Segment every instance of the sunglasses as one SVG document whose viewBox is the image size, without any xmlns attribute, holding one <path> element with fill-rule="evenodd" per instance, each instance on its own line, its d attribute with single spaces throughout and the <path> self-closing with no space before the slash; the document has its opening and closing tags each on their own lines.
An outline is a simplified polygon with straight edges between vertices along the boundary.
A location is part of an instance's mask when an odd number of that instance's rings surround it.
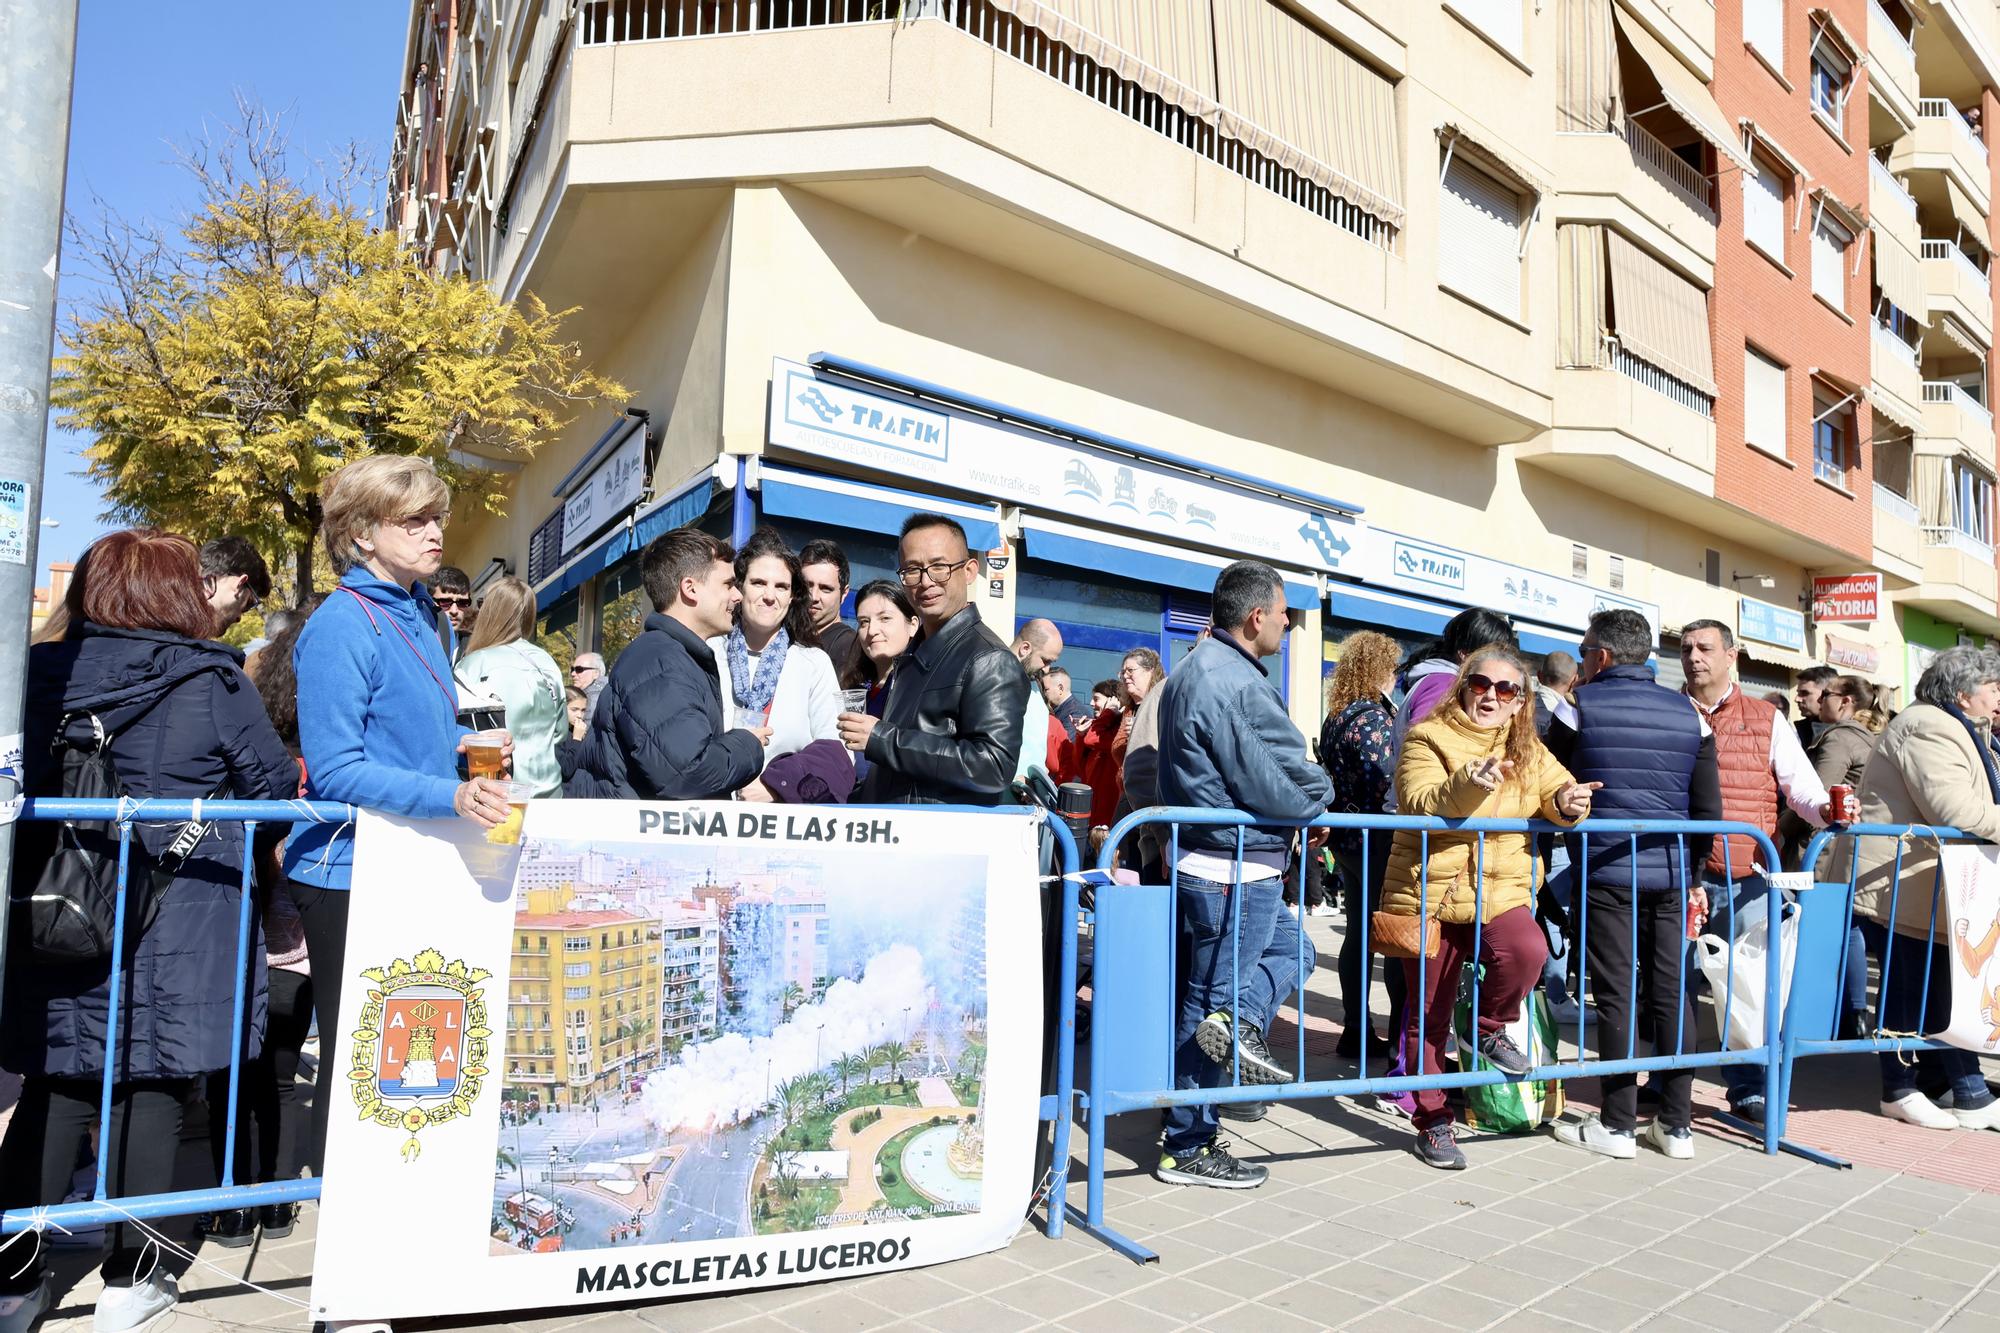
<svg viewBox="0 0 2000 1333">
<path fill-rule="evenodd" d="M 471 599 L 467 596 L 448 594 L 438 595 L 434 593 L 434 601 L 442 607 L 461 606 L 470 605 Z"/>
<path fill-rule="evenodd" d="M 578 674 L 586 672 L 593 672 L 599 670 L 595 666 L 582 664 L 574 665 L 570 668 L 571 674 Z"/>
<path fill-rule="evenodd" d="M 1476 695 L 1491 693 L 1501 702 L 1510 702 L 1519 696 L 1523 688 L 1520 683 L 1509 680 L 1494 680 L 1481 673 L 1472 673 L 1465 678 L 1465 685 Z"/>
</svg>

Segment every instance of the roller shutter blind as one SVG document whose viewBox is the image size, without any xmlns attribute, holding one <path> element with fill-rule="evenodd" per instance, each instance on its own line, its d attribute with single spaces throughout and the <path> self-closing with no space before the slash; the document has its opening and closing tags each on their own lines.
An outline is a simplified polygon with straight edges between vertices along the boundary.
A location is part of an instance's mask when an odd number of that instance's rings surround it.
<svg viewBox="0 0 2000 1333">
<path fill-rule="evenodd" d="M 1782 262 L 1784 255 L 1784 183 L 1780 169 L 1760 157 L 1755 162 L 1756 170 L 1743 172 L 1744 231 L 1746 239 Z"/>
<path fill-rule="evenodd" d="M 1745 348 L 1745 437 L 1747 442 L 1778 456 L 1786 456 L 1785 419 L 1786 376 L 1784 368 L 1752 349 Z"/>
<path fill-rule="evenodd" d="M 1520 318 L 1520 259 L 1521 197 L 1507 186 L 1454 155 L 1445 173 L 1441 188 L 1438 271 L 1441 284 L 1507 318 Z"/>
</svg>

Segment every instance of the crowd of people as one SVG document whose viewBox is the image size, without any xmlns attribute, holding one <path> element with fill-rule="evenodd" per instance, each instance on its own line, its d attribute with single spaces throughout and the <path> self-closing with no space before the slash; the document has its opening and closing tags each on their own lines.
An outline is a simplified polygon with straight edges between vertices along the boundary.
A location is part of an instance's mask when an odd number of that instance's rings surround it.
<svg viewBox="0 0 2000 1333">
<path fill-rule="evenodd" d="M 612 663 L 586 651 L 562 666 L 538 642 L 534 591 L 513 576 L 474 589 L 443 557 L 451 494 L 426 462 L 381 456 L 349 464 L 323 487 L 323 553 L 338 577 L 332 592 L 268 614 L 245 654 L 218 640 L 272 593 L 270 575 L 251 543 L 129 529 L 93 544 L 29 657 L 28 790 L 60 792 L 64 749 L 106 751 L 133 798 L 310 798 L 412 817 L 498 826 L 514 801 L 555 797 L 994 806 L 1018 801 L 1032 772 L 1089 786 L 1091 842 L 1100 850 L 1125 814 L 1156 805 L 1243 810 L 1258 827 L 1145 827 L 1112 853 L 1146 882 L 1175 884 L 1181 937 L 1174 1076 L 1182 1089 L 1291 1082 L 1298 1074 L 1269 1043 L 1271 1023 L 1318 961 L 1304 923 L 1319 896 L 1342 898 L 1340 1057 L 1428 1075 L 1468 1057 L 1517 1076 L 1535 1063 L 1508 1032 L 1537 986 L 1580 1035 L 1595 1014 L 1600 1058 L 1628 1057 L 1634 1033 L 1658 1050 L 1697 1050 L 1690 929 L 1726 935 L 1762 915 L 1769 874 L 1752 839 L 1662 833 L 1581 843 L 1578 835 L 1297 829 L 1324 812 L 1533 819 L 1568 829 L 1593 813 L 1627 819 L 1728 820 L 1763 830 L 1794 864 L 1814 831 L 1848 820 L 1948 824 L 2000 840 L 2000 655 L 1961 647 L 1938 656 L 1899 715 L 1863 679 L 1819 668 L 1800 677 L 1796 728 L 1781 705 L 1741 689 L 1730 629 L 1700 620 L 1680 631 L 1683 691 L 1657 682 L 1652 625 L 1628 609 L 1594 615 L 1577 648 L 1529 663 L 1504 615 L 1468 609 L 1414 653 L 1370 630 L 1341 644 L 1315 754 L 1292 721 L 1268 666 L 1292 623 L 1282 577 L 1259 561 L 1230 564 L 1214 583 L 1211 627 L 1172 671 L 1143 646 L 1086 690 L 1064 670 L 1061 628 L 1034 618 L 1003 639 L 971 604 L 983 561 L 951 517 L 916 513 L 901 526 L 894 577 L 851 588 L 848 557 L 830 540 L 792 550 L 775 530 L 759 529 L 739 549 L 694 528 L 658 537 L 639 559 L 650 615 Z M 121 979 L 111 1139 L 94 1156 L 114 1195 L 166 1192 L 187 1108 L 206 1097 L 220 1171 L 235 991 L 247 994 L 236 1179 L 265 1182 L 318 1171 L 342 1061 L 319 1060 L 309 1124 L 299 1124 L 298 1076 L 308 1031 L 337 1032 L 354 843 L 351 824 L 258 825 L 255 838 L 258 944 L 242 977 L 234 964 L 243 825 L 141 824 L 134 843 L 152 878 L 117 959 L 6 967 L 4 1065 L 26 1081 L 0 1153 L 0 1206 L 59 1201 L 92 1153 L 114 969 Z M 1878 1019 L 1900 1030 L 1944 1011 L 1926 851 L 1860 849 L 1848 1029 L 1866 1008 L 1867 956 L 1895 961 Z M 1675 1159 L 1691 1158 L 1691 1070 L 1604 1077 L 1600 1113 L 1557 1126 L 1566 1143 L 1627 1159 L 1642 1141 Z M 1947 1051 L 1909 1065 L 1883 1058 L 1882 1113 L 1919 1125 L 2000 1127 L 2000 1111 L 1971 1058 Z M 1168 1111 L 1156 1176 L 1180 1184 L 1245 1189 L 1267 1173 L 1230 1153 L 1219 1120 L 1259 1118 L 1261 1104 L 1234 1100 Z M 174 1281 L 125 1227 L 112 1227 L 98 1328 L 133 1328 L 174 1304 Z M 1423 1162 L 1462 1169 L 1449 1095 L 1430 1089 L 1380 1103 L 1410 1116 Z M 29 1328 L 48 1307 L 40 1253 L 0 1277 L 0 1331 Z M 225 1246 L 289 1231 L 293 1205 L 213 1216 L 206 1234 Z M 462 762 L 469 734 L 502 728 L 507 777 L 468 775 Z M 1473 1032 L 1454 1032 L 1459 970 L 1484 968 Z M 1731 1065 L 1724 1073 L 1733 1110 L 1761 1120 L 1763 1087 Z M 1370 1019 L 1371 952 L 1386 952 L 1387 1032 Z M 1828 789 L 1857 788 L 1857 809 L 1836 808 Z M 1571 946 L 1588 934 L 1586 989 Z"/>
</svg>

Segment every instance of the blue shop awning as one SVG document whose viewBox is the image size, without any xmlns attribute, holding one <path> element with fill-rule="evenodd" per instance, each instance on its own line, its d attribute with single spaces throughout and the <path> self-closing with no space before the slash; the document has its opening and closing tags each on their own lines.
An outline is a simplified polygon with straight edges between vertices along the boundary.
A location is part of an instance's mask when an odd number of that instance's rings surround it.
<svg viewBox="0 0 2000 1333">
<path fill-rule="evenodd" d="M 1345 620 L 1429 635 L 1441 634 L 1449 620 L 1467 608 L 1461 605 L 1349 583 L 1339 582 L 1328 585 L 1328 605 L 1332 615 Z M 1576 655 L 1582 633 L 1519 620 L 1512 620 L 1522 652 L 1535 657 L 1558 651 Z"/>
<path fill-rule="evenodd" d="M 1000 512 L 997 505 L 979 505 L 765 464 L 759 466 L 760 509 L 766 515 L 804 520 L 816 525 L 835 526 L 896 538 L 904 521 L 914 513 L 938 513 L 954 519 L 964 527 L 970 547 L 977 552 L 992 550 L 1001 544 Z"/>
<path fill-rule="evenodd" d="M 707 511 L 713 489 L 713 469 L 707 467 L 670 490 L 664 496 L 618 521 L 594 543 L 572 558 L 537 589 L 537 611 L 546 611 L 550 605 L 662 534 L 699 520 Z"/>
<path fill-rule="evenodd" d="M 1218 573 L 1234 559 L 1161 544 L 1122 534 L 1094 530 L 1033 515 L 1022 516 L 1026 537 L 1027 559 L 1064 565 L 1079 571 L 1101 571 L 1141 582 L 1211 594 Z M 1284 581 L 1289 605 L 1296 610 L 1316 606 L 1320 596 L 1317 576 L 1300 571 L 1277 567 Z"/>
</svg>

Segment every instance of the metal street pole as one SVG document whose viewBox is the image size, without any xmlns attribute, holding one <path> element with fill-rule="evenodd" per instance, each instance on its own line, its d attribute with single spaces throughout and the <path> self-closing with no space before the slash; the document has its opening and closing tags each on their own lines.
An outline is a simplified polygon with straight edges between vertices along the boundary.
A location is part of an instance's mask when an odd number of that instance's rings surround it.
<svg viewBox="0 0 2000 1333">
<path fill-rule="evenodd" d="M 48 401 L 77 21 L 77 0 L 0 0 L 0 159 L 0 307 L 0 768 L 11 769 L 11 780 L 0 780 L 0 800 L 20 795 L 21 739 L 26 659 L 36 569 Z M 0 824 L 0 884 L 11 875 L 14 833 L 12 819 Z M 4 959 L 7 913 L 0 913 L 0 959 Z"/>
</svg>

